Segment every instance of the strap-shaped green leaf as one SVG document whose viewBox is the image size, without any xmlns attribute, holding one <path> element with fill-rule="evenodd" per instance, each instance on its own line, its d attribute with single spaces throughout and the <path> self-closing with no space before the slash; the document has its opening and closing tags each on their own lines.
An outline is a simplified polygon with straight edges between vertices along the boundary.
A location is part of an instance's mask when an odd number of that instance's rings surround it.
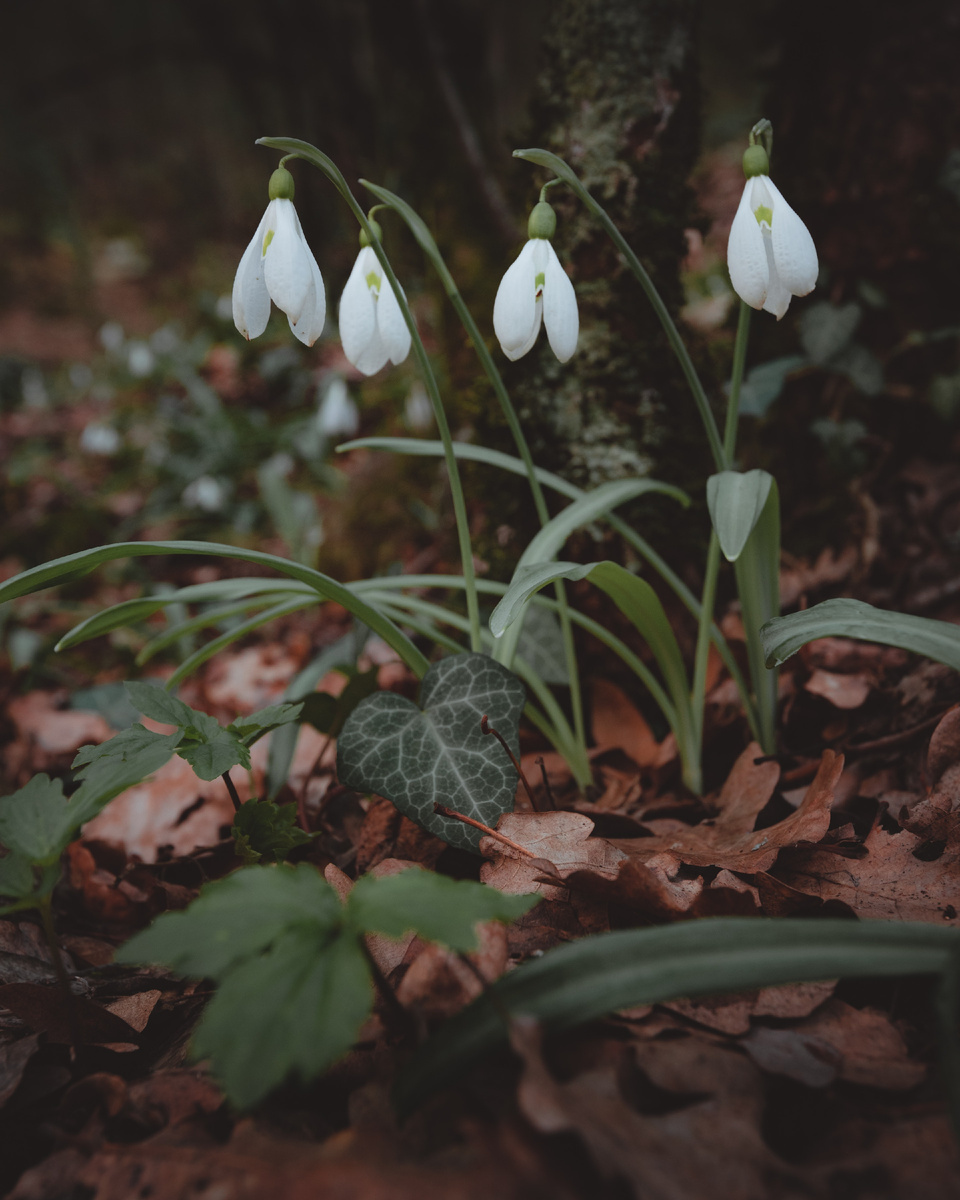
<svg viewBox="0 0 960 1200">
<path fill-rule="evenodd" d="M 839 977 L 943 974 L 960 953 L 960 931 L 927 924 L 819 919 L 709 918 L 652 929 L 632 930 L 590 937 L 553 950 L 500 979 L 490 991 L 431 1037 L 400 1076 L 394 1094 L 400 1112 L 408 1112 L 438 1088 L 460 1075 L 472 1061 L 507 1038 L 502 1012 L 535 1017 L 551 1028 L 568 1027 L 625 1007 L 699 995 Z M 944 1038 L 957 1036 L 946 1021 L 942 1027 Z"/>
<path fill-rule="evenodd" d="M 825 601 L 806 610 L 770 620 L 760 630 L 767 666 L 780 665 L 809 641 L 823 637 L 846 637 L 891 645 L 923 655 L 960 671 L 960 627 L 951 623 L 879 609 L 856 599 L 838 598 Z"/>
<path fill-rule="evenodd" d="M 517 784 L 516 771 L 495 738 L 482 734 L 481 719 L 485 714 L 516 755 L 519 751 L 518 721 L 525 702 L 525 691 L 518 678 L 487 655 L 472 653 L 449 656 L 432 665 L 422 681 L 419 706 L 393 692 L 381 692 L 361 702 L 346 721 L 338 742 L 338 777 L 343 784 L 363 792 L 374 792 L 392 801 L 405 815 L 453 845 L 476 851 L 481 833 L 460 822 L 434 813 L 435 802 L 490 826 L 512 807 Z"/>
<path fill-rule="evenodd" d="M 755 469 L 748 472 L 725 471 L 708 477 L 706 488 L 708 508 L 724 556 L 732 563 L 738 559 L 766 504 L 773 478 L 767 471 Z"/>
<path fill-rule="evenodd" d="M 59 585 L 83 577 L 103 562 L 124 558 L 178 554 L 232 558 L 268 567 L 309 586 L 321 597 L 338 602 L 388 643 L 417 675 L 422 675 L 428 667 L 428 661 L 399 628 L 348 588 L 318 571 L 278 556 L 226 544 L 191 541 L 125 542 L 101 546 L 47 562 L 16 575 L 0 584 L 0 603 L 52 586 Z"/>
<path fill-rule="evenodd" d="M 776 752 L 776 712 L 778 697 L 778 678 L 776 672 L 765 667 L 760 631 L 763 625 L 779 614 L 780 519 L 779 492 L 775 480 L 771 479 L 768 494 L 760 516 L 734 565 L 746 639 L 750 672 L 755 694 L 761 746 L 768 755 Z"/>
</svg>

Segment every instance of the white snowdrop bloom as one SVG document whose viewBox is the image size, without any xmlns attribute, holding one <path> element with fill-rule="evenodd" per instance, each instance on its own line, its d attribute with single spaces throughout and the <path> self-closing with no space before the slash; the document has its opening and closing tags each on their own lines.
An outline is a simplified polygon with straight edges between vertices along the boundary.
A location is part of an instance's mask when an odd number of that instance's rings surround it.
<svg viewBox="0 0 960 1200">
<path fill-rule="evenodd" d="M 208 475 L 203 475 L 190 482 L 184 489 L 181 496 L 181 500 L 186 506 L 208 512 L 216 512 L 222 509 L 227 498 L 227 488 L 223 481 Z"/>
<path fill-rule="evenodd" d="M 152 373 L 156 365 L 154 353 L 146 342 L 138 340 L 129 342 L 126 349 L 127 359 L 127 367 L 131 375 L 137 378 L 145 378 Z"/>
<path fill-rule="evenodd" d="M 433 408 L 424 385 L 417 379 L 411 386 L 405 401 L 405 419 L 410 428 L 418 432 L 422 432 L 430 428 L 434 420 Z"/>
<path fill-rule="evenodd" d="M 344 352 L 348 360 L 356 369 L 369 376 L 377 372 L 389 361 L 397 366 L 407 358 L 411 344 L 411 336 L 392 287 L 384 281 L 383 271 L 374 251 L 366 241 L 365 234 L 361 233 L 361 248 L 340 299 L 339 316 L 339 330 Z M 371 222 L 378 237 L 380 233 L 377 222 Z"/>
<path fill-rule="evenodd" d="M 358 408 L 350 396 L 345 381 L 338 376 L 332 379 L 327 387 L 316 416 L 316 429 L 324 437 L 353 436 L 358 432 L 360 420 Z"/>
<path fill-rule="evenodd" d="M 743 301 L 752 307 L 773 313 L 779 321 L 786 312 L 793 295 L 804 296 L 815 288 L 819 267 L 814 241 L 804 223 L 786 201 L 769 177 L 767 155 L 760 145 L 748 147 L 744 157 L 744 172 L 748 175 L 741 200 L 729 234 L 727 260 L 732 286 Z"/>
<path fill-rule="evenodd" d="M 121 438 L 119 432 L 111 425 L 98 422 L 90 422 L 82 430 L 79 441 L 81 449 L 90 454 L 104 456 L 111 456 L 117 453 L 121 445 Z"/>
<path fill-rule="evenodd" d="M 271 177 L 269 190 L 270 200 L 264 215 L 238 266 L 232 294 L 233 319 L 238 331 L 249 340 L 264 333 L 269 317 L 271 300 L 287 315 L 291 330 L 302 343 L 311 347 L 322 332 L 325 319 L 325 292 L 318 265 L 306 242 L 293 202 L 293 178 L 284 168 L 279 168 Z"/>
<path fill-rule="evenodd" d="M 495 300 L 493 318 L 494 329 L 504 354 L 513 362 L 533 348 L 542 323 L 546 328 L 549 344 L 561 363 L 568 361 L 576 350 L 579 330 L 579 318 L 575 291 L 549 240 L 555 230 L 556 218 L 551 206 L 542 200 L 532 211 L 528 225 L 529 239 L 502 279 Z"/>
</svg>

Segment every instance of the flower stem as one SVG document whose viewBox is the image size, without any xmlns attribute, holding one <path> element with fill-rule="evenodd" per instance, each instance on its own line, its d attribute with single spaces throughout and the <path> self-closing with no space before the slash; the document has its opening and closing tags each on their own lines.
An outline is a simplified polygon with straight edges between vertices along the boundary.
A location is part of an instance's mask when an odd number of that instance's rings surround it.
<svg viewBox="0 0 960 1200">
<path fill-rule="evenodd" d="M 704 389 L 684 343 L 668 310 L 648 273 L 613 221 L 564 160 L 547 151 L 539 149 L 514 150 L 514 156 L 537 163 L 551 170 L 568 184 L 586 206 L 597 218 L 622 254 L 639 282 L 658 317 L 684 374 L 700 414 L 717 470 L 723 471 L 728 465 L 715 420 Z"/>
<path fill-rule="evenodd" d="M 724 452 L 730 466 L 734 462 L 739 418 L 739 402 L 748 344 L 750 324 L 752 313 L 752 308 L 741 299 L 733 360 L 730 394 L 726 416 L 724 434 Z"/>
<path fill-rule="evenodd" d="M 706 679 L 713 615 L 720 561 L 720 545 L 715 531 L 711 531 L 701 601 L 701 606 L 695 655 L 691 700 L 693 731 L 696 759 L 699 764 L 702 754 L 703 724 Z"/>
<path fill-rule="evenodd" d="M 497 398 L 520 457 L 524 464 L 538 518 L 542 526 L 549 522 L 549 513 L 530 450 L 517 414 L 495 362 L 427 226 L 411 206 L 388 189 L 361 179 L 361 184 L 399 214 L 431 262 L 450 300 L 468 335 Z M 558 580 L 554 588 L 562 634 L 570 691 L 571 707 L 575 736 L 585 756 L 586 746 L 582 696 L 572 628 L 564 585 Z"/>
<path fill-rule="evenodd" d="M 393 291 L 411 335 L 413 348 L 433 410 L 443 447 L 456 521 L 469 620 L 471 649 L 475 652 L 481 651 L 479 607 L 468 520 L 461 481 L 449 426 L 434 373 L 414 319 L 392 267 L 362 210 L 342 174 L 330 158 L 312 145 L 298 139 L 282 138 L 259 138 L 257 144 L 288 152 L 309 162 L 323 172 L 341 194 L 364 231 Z"/>
</svg>

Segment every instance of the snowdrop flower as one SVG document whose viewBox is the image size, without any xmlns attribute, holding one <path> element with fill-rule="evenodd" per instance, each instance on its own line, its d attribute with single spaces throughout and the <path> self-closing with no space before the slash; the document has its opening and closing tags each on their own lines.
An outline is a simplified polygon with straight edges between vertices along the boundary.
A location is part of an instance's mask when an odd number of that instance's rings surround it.
<svg viewBox="0 0 960 1200">
<path fill-rule="evenodd" d="M 550 242 L 556 227 L 556 217 L 552 206 L 542 200 L 534 207 L 528 222 L 529 239 L 502 279 L 495 300 L 493 318 L 494 329 L 504 354 L 513 362 L 532 349 L 540 330 L 541 322 L 545 325 L 549 344 L 561 363 L 568 361 L 576 350 L 579 330 L 579 319 L 575 291 Z"/>
<path fill-rule="evenodd" d="M 254 236 L 243 255 L 236 274 L 232 296 L 233 319 L 238 331 L 249 340 L 264 333 L 269 317 L 271 300 L 287 315 L 291 330 L 302 343 L 311 347 L 322 332 L 325 318 L 325 292 L 319 268 L 305 240 L 293 202 L 294 182 L 289 172 L 281 166 L 271 176 L 269 187 L 270 202 Z"/>
<path fill-rule="evenodd" d="M 779 321 L 787 311 L 792 295 L 804 296 L 814 289 L 819 269 L 817 254 L 811 235 L 802 221 L 785 200 L 770 178 L 767 153 L 758 143 L 749 147 L 743 156 L 743 169 L 747 177 L 742 197 L 730 231 L 728 243 L 728 267 L 733 288 L 743 301 L 752 307 L 773 313 Z"/>
<path fill-rule="evenodd" d="M 361 248 L 341 297 L 339 312 L 339 329 L 344 352 L 349 362 L 365 375 L 373 375 L 389 361 L 397 366 L 407 358 L 411 344 L 411 337 L 392 287 L 384 284 L 383 271 L 365 233 L 360 231 Z M 379 223 L 370 220 L 373 231 L 379 242 L 381 238 Z"/>
<path fill-rule="evenodd" d="M 345 381 L 339 376 L 335 376 L 328 385 L 317 413 L 315 424 L 317 432 L 324 437 L 332 437 L 343 435 L 350 437 L 355 436 L 359 429 L 359 412 L 356 405 L 350 396 Z"/>
</svg>

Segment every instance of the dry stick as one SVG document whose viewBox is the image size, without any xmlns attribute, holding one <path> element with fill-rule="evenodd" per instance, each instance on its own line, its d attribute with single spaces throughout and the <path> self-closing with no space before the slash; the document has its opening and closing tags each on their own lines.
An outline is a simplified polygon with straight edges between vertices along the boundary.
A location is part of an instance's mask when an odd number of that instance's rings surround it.
<svg viewBox="0 0 960 1200">
<path fill-rule="evenodd" d="M 235 811 L 239 811 L 242 805 L 239 795 L 228 771 L 223 773 L 221 777 L 224 781 L 231 799 L 233 803 Z"/>
<path fill-rule="evenodd" d="M 532 851 L 479 821 L 464 815 L 435 801 L 433 810 L 436 814 L 458 820 L 480 830 L 487 835 L 504 844 L 523 855 L 530 858 L 539 858 Z"/>
<path fill-rule="evenodd" d="M 373 956 L 365 938 L 361 937 L 360 942 L 361 949 L 365 957 L 378 993 L 382 999 L 392 1021 L 402 1036 L 416 1036 L 417 1026 L 414 1018 L 401 1003 Z"/>
<path fill-rule="evenodd" d="M 503 737 L 495 728 L 488 723 L 488 718 L 485 713 L 481 718 L 481 732 L 485 735 L 491 735 L 495 737 L 507 754 L 517 773 L 526 793 L 534 813 L 540 811 L 535 801 L 529 784 L 520 764 Z"/>
<path fill-rule="evenodd" d="M 79 1024 L 75 998 L 70 988 L 70 984 L 53 921 L 52 900 L 48 895 L 38 905 L 46 942 L 50 951 L 58 984 L 63 994 L 72 1055 L 74 1060 L 79 1052 L 80 1042 Z"/>
<path fill-rule="evenodd" d="M 535 760 L 540 770 L 546 797 L 552 810 L 557 812 L 557 805 L 548 777 L 544 757 L 541 755 Z"/>
</svg>

